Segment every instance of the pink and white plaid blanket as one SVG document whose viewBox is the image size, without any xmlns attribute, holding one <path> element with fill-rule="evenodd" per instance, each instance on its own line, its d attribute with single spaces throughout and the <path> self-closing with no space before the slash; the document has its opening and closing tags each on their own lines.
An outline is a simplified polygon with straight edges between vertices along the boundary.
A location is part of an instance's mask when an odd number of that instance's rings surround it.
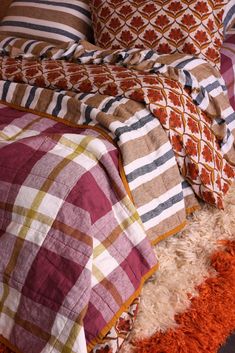
<svg viewBox="0 0 235 353">
<path fill-rule="evenodd" d="M 0 105 L 0 193 L 1 197 L 0 212 L 0 290 L 1 294 L 0 307 L 0 333 L 21 351 L 29 353 L 56 352 L 84 353 L 92 348 L 97 342 L 110 328 L 117 319 L 118 313 L 128 307 L 138 294 L 143 282 L 156 268 L 156 258 L 143 229 L 139 216 L 127 195 L 118 170 L 118 150 L 96 130 L 84 128 L 73 128 L 46 118 Z"/>
</svg>

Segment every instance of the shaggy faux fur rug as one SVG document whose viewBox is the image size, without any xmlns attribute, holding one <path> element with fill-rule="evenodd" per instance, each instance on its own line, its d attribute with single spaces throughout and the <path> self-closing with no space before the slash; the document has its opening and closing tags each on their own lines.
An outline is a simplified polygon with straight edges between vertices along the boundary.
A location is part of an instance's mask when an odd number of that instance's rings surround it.
<svg viewBox="0 0 235 353">
<path fill-rule="evenodd" d="M 123 347 L 121 353 L 193 353 L 216 353 L 220 345 L 235 327 L 235 184 L 226 197 L 225 211 L 219 211 L 207 205 L 203 205 L 201 210 L 194 213 L 189 219 L 187 227 L 181 233 L 162 242 L 154 248 L 159 258 L 160 268 L 154 277 L 145 285 L 142 293 L 140 309 L 134 328 L 128 342 Z"/>
</svg>

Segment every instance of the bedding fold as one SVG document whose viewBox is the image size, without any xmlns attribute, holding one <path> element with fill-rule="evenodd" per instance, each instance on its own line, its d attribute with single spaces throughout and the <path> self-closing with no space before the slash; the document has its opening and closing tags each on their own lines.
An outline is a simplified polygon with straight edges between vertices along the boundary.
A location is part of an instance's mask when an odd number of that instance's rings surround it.
<svg viewBox="0 0 235 353">
<path fill-rule="evenodd" d="M 234 176 L 233 168 L 223 159 L 226 158 L 230 163 L 234 163 L 234 137 L 232 132 L 234 127 L 234 112 L 230 105 L 223 85 L 223 81 L 215 69 L 202 60 L 176 54 L 177 60 L 166 64 L 161 63 L 158 55 L 151 51 L 130 50 L 125 52 L 115 51 L 115 53 L 95 51 L 86 52 L 77 59 L 81 64 L 52 60 L 36 60 L 4 58 L 0 61 L 0 79 L 15 82 L 25 83 L 43 88 L 67 91 L 78 93 L 109 95 L 118 98 L 124 97 L 132 101 L 144 103 L 146 107 L 161 123 L 167 134 L 173 148 L 181 174 L 191 185 L 195 193 L 201 198 L 207 202 L 221 208 L 223 207 L 223 196 L 226 192 Z M 114 138 L 122 143 L 122 137 L 130 129 L 121 122 L 109 120 L 103 122 Z M 200 73 L 204 67 L 205 74 Z M 95 121 L 96 116 L 89 119 Z M 153 123 L 157 127 L 157 121 Z M 216 146 L 220 143 L 220 147 Z"/>
</svg>

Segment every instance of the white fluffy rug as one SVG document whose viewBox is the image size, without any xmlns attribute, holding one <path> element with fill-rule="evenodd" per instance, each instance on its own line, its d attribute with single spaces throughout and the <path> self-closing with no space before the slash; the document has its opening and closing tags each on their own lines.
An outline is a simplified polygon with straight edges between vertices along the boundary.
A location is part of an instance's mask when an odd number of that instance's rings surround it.
<svg viewBox="0 0 235 353">
<path fill-rule="evenodd" d="M 155 246 L 155 250 L 160 262 L 160 268 L 153 278 L 145 284 L 142 293 L 141 304 L 135 326 L 129 341 L 133 338 L 142 338 L 151 335 L 157 331 L 163 331 L 175 325 L 174 317 L 176 313 L 180 313 L 186 310 L 190 306 L 189 292 L 191 296 L 198 295 L 194 288 L 205 280 L 205 278 L 213 276 L 214 272 L 210 266 L 210 256 L 219 248 L 218 240 L 225 239 L 235 240 L 235 186 L 234 184 L 226 198 L 224 211 L 220 211 L 207 205 L 203 205 L 201 210 L 196 212 L 189 217 L 187 227 L 177 235 L 169 238 Z M 131 353 L 131 344 L 127 342 L 122 349 L 122 353 Z"/>
</svg>

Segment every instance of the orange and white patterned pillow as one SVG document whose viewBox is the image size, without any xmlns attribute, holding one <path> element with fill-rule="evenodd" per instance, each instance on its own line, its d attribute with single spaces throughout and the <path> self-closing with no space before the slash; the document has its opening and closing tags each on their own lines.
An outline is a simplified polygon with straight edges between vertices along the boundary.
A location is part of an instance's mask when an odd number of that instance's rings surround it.
<svg viewBox="0 0 235 353">
<path fill-rule="evenodd" d="M 212 65 L 219 68 L 220 64 L 220 50 L 223 39 L 223 26 L 222 19 L 225 6 L 229 0 L 152 0 L 148 1 L 144 0 L 91 0 L 90 5 L 92 13 L 92 19 L 95 37 L 95 43 L 103 48 L 116 49 L 135 47 L 142 48 L 150 48 L 156 50 L 161 54 L 165 54 L 177 52 L 198 56 L 212 63 Z"/>
</svg>

